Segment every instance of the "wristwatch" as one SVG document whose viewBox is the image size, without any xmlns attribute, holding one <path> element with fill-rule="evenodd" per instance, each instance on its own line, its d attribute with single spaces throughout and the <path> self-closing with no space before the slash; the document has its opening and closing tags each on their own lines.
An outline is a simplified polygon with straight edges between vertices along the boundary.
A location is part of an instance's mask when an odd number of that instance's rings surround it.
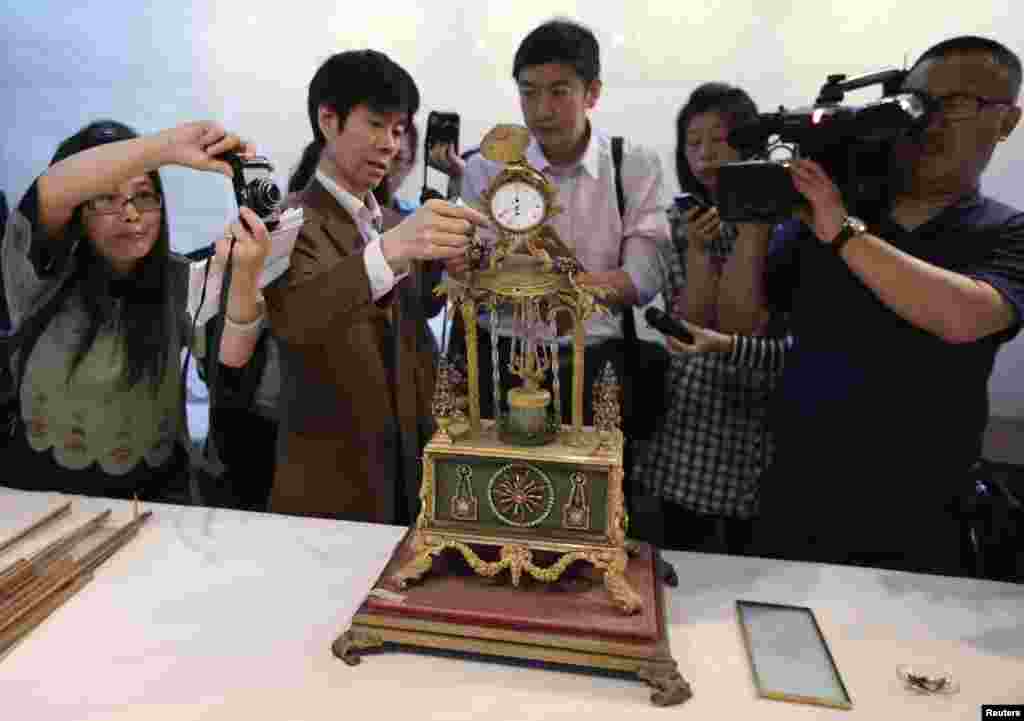
<svg viewBox="0 0 1024 721">
<path fill-rule="evenodd" d="M 852 237 L 866 232 L 867 228 L 866 224 L 858 218 L 848 215 L 841 226 L 840 230 L 834 238 L 828 244 L 834 252 L 838 255 L 844 246 Z"/>
</svg>

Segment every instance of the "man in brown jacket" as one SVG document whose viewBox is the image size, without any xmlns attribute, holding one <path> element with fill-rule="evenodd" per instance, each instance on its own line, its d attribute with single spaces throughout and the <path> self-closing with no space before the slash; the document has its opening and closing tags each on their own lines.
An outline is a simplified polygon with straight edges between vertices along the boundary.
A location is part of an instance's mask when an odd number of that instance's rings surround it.
<svg viewBox="0 0 1024 721">
<path fill-rule="evenodd" d="M 320 67 L 309 86 L 308 110 L 314 137 L 289 187 L 303 187 L 291 197 L 290 204 L 304 209 L 305 222 L 292 253 L 290 269 L 265 293 L 272 329 L 280 344 L 282 368 L 281 413 L 278 460 L 270 502 L 270 511 L 404 525 L 416 517 L 419 483 L 419 454 L 431 431 L 432 357 L 416 329 L 423 320 L 410 313 L 415 262 L 458 257 L 485 219 L 479 212 L 432 200 L 398 226 L 381 234 L 381 212 L 371 192 L 388 172 L 420 102 L 417 87 L 408 73 L 380 52 L 365 50 L 335 54 Z"/>
</svg>

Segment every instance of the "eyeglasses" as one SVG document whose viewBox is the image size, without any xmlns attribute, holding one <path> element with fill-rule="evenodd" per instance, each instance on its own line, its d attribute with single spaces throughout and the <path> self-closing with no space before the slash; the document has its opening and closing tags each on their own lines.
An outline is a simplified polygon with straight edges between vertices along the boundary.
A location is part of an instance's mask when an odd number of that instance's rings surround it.
<svg viewBox="0 0 1024 721">
<path fill-rule="evenodd" d="M 123 214 L 128 203 L 132 204 L 138 213 L 144 213 L 159 210 L 162 206 L 162 195 L 149 191 L 144 191 L 128 196 L 122 196 L 110 194 L 97 196 L 87 201 L 86 206 L 92 213 L 101 215 L 112 214 Z"/>
<path fill-rule="evenodd" d="M 965 94 L 952 94 L 947 96 L 937 97 L 931 96 L 930 100 L 935 111 L 947 119 L 955 121 L 974 118 L 983 110 L 989 107 L 1000 106 L 1013 106 L 1013 101 L 1009 99 L 990 99 L 980 96 Z"/>
</svg>

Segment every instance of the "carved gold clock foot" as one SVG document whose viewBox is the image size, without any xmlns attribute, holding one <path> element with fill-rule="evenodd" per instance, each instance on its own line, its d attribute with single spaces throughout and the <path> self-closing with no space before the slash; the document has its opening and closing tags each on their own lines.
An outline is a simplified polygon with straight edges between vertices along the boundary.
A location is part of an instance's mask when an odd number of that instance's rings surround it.
<svg viewBox="0 0 1024 721">
<path fill-rule="evenodd" d="M 675 661 L 652 662 L 648 667 L 637 670 L 637 677 L 652 688 L 651 701 L 654 705 L 663 707 L 681 704 L 693 696 L 692 686 L 679 674 Z"/>
<path fill-rule="evenodd" d="M 445 546 L 440 544 L 432 544 L 422 538 L 418 531 L 414 542 L 415 556 L 391 576 L 391 581 L 401 590 L 406 589 L 411 582 L 418 581 L 432 568 L 434 556 L 441 552 Z"/>
<path fill-rule="evenodd" d="M 605 570 L 604 578 L 606 587 L 613 598 L 624 613 L 631 614 L 641 611 L 643 604 L 642 599 L 627 581 L 623 572 L 610 569 Z"/>
<path fill-rule="evenodd" d="M 332 645 L 332 653 L 351 667 L 361 663 L 361 651 L 382 647 L 385 642 L 378 636 L 363 630 L 353 629 L 341 635 Z"/>
<path fill-rule="evenodd" d="M 416 557 L 392 576 L 392 580 L 397 587 L 403 590 L 407 588 L 410 583 L 419 580 L 431 569 L 433 562 L 433 554 L 429 553 L 425 553 Z"/>
<path fill-rule="evenodd" d="M 678 587 L 679 581 L 675 568 L 658 553 L 655 560 L 655 569 L 656 577 L 671 587 Z M 636 556 L 644 544 L 642 542 L 632 539 L 625 540 L 625 550 L 630 557 Z"/>
</svg>

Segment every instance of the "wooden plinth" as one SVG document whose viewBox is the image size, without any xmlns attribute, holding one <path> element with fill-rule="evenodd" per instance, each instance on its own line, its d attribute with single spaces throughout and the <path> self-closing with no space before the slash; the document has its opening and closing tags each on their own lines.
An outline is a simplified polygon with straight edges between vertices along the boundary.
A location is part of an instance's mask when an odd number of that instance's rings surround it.
<svg viewBox="0 0 1024 721">
<path fill-rule="evenodd" d="M 400 592 L 388 580 L 412 555 L 409 534 L 401 541 L 376 585 L 353 618 L 351 627 L 332 644 L 333 653 L 350 665 L 359 664 L 361 654 L 370 649 L 411 647 L 452 651 L 630 673 L 653 687 L 651 702 L 658 706 L 681 704 L 693 694 L 689 685 L 680 675 L 669 648 L 662 583 L 656 576 L 656 551 L 646 544 L 639 544 L 629 562 L 626 576 L 644 599 L 642 612 L 624 616 L 606 592 L 599 571 L 579 562 L 557 583 L 546 584 L 528 579 L 515 588 L 505 573 L 493 579 L 481 578 L 465 567 L 458 553 L 445 553 L 421 582 Z"/>
</svg>

